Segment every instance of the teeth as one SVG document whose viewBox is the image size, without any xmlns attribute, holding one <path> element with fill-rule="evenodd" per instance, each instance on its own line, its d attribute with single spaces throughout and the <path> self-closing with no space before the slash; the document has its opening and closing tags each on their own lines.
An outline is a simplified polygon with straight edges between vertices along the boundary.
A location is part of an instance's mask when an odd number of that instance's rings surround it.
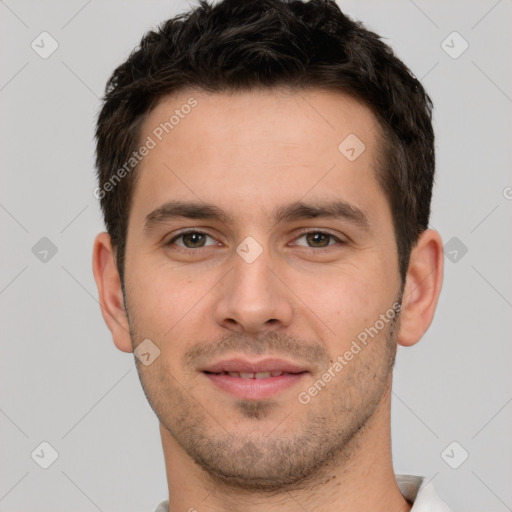
<svg viewBox="0 0 512 512">
<path fill-rule="evenodd" d="M 249 372 L 223 372 L 219 374 L 224 375 L 228 375 L 232 377 L 247 379 L 262 379 L 280 376 L 287 372 L 279 371 L 272 371 L 270 372 L 255 372 L 257 373 Z"/>
<path fill-rule="evenodd" d="M 272 375 L 271 374 L 270 372 L 259 372 L 255 374 L 255 378 L 258 379 L 268 378 Z"/>
</svg>

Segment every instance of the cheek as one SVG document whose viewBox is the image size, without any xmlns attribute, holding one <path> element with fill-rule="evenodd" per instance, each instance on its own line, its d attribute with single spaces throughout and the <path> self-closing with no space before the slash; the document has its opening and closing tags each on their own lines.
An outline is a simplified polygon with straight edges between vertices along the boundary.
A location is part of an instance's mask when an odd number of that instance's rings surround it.
<svg viewBox="0 0 512 512">
<path fill-rule="evenodd" d="M 205 292 L 209 289 L 205 280 L 196 280 L 184 276 L 177 270 L 172 271 L 164 265 L 155 262 L 137 265 L 137 261 L 133 259 L 130 271 L 127 275 L 127 285 L 129 285 L 129 305 L 130 315 L 138 327 L 145 330 L 143 334 L 150 338 L 152 334 L 157 340 L 171 335 L 174 328 L 179 327 L 181 320 L 187 322 L 187 318 L 201 299 Z"/>
<path fill-rule="evenodd" d="M 316 305 L 311 307 L 329 328 L 338 352 L 344 350 L 358 334 L 368 327 L 374 325 L 381 315 L 391 307 L 396 297 L 393 292 L 397 283 L 392 279 L 393 275 L 390 271 L 387 275 L 375 267 L 371 273 L 369 266 L 364 269 L 351 268 L 352 272 L 342 272 L 335 278 L 325 281 L 323 287 L 318 286 L 317 291 Z"/>
</svg>

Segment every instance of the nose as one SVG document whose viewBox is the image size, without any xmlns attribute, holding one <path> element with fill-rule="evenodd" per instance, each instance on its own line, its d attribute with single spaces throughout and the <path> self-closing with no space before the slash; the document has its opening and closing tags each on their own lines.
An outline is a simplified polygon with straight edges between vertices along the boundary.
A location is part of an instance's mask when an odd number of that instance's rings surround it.
<svg viewBox="0 0 512 512">
<path fill-rule="evenodd" d="M 233 331 L 254 334 L 278 330 L 291 324 L 293 313 L 292 301 L 293 294 L 286 286 L 284 277 L 280 276 L 267 251 L 263 251 L 253 262 L 246 262 L 237 252 L 233 256 L 233 266 L 218 286 L 219 295 L 215 308 L 215 318 L 218 324 Z"/>
</svg>

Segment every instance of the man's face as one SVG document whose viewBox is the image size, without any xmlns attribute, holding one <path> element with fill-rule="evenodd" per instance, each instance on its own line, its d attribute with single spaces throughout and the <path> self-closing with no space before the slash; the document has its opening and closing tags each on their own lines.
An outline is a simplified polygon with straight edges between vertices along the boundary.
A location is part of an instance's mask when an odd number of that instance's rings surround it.
<svg viewBox="0 0 512 512">
<path fill-rule="evenodd" d="M 241 488 L 269 489 L 304 481 L 329 460 L 335 458 L 381 406 L 388 392 L 396 347 L 395 319 L 390 319 L 389 310 L 400 297 L 401 283 L 390 207 L 376 179 L 378 123 L 368 108 L 343 95 L 314 89 L 295 94 L 269 90 L 235 95 L 185 91 L 161 102 L 147 117 L 139 137 L 142 145 L 151 137 L 156 145 L 141 162 L 129 217 L 125 267 L 126 305 L 134 347 L 149 338 L 162 354 L 150 365 L 137 364 L 143 388 L 163 427 L 189 456 L 212 475 Z M 225 216 L 192 218 L 171 215 L 171 203 L 178 201 L 213 206 Z M 313 208 L 339 202 L 338 216 L 310 216 L 310 209 L 293 207 L 298 202 Z M 182 114 L 168 134 L 157 128 L 179 109 Z M 193 109 L 180 109 L 192 96 L 198 103 Z M 179 236 L 193 229 L 199 233 Z"/>
</svg>

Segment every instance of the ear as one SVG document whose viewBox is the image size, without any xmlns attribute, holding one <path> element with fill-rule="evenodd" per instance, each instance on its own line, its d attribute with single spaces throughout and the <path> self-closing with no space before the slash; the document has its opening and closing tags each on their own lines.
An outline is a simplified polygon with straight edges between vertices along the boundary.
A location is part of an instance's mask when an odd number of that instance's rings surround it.
<svg viewBox="0 0 512 512">
<path fill-rule="evenodd" d="M 108 327 L 112 334 L 114 343 L 118 349 L 124 352 L 133 352 L 130 335 L 128 318 L 125 310 L 120 277 L 117 267 L 114 250 L 111 243 L 111 239 L 108 233 L 104 232 L 97 235 L 95 239 L 93 253 L 93 271 L 98 291 L 100 305 L 103 317 Z"/>
<path fill-rule="evenodd" d="M 438 232 L 429 228 L 421 234 L 416 245 L 412 250 L 406 280 L 403 296 L 398 342 L 401 346 L 411 346 L 418 342 L 427 330 L 432 321 L 437 304 L 442 285 L 444 260 L 442 240 Z"/>
</svg>

